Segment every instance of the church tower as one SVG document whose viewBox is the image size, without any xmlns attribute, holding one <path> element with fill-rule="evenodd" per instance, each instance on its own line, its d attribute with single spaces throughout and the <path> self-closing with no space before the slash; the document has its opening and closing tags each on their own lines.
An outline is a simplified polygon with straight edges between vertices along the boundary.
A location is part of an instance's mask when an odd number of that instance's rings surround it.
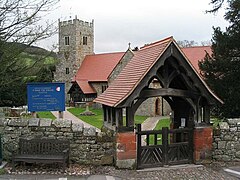
<svg viewBox="0 0 240 180">
<path fill-rule="evenodd" d="M 65 82 L 65 88 L 67 93 L 71 86 L 71 81 L 74 76 L 81 65 L 83 61 L 85 56 L 94 53 L 94 22 L 86 22 L 79 20 L 76 15 L 75 19 L 67 21 L 59 21 L 59 48 L 58 57 L 59 61 L 56 67 L 56 71 L 54 75 L 55 81 L 61 82 Z"/>
</svg>

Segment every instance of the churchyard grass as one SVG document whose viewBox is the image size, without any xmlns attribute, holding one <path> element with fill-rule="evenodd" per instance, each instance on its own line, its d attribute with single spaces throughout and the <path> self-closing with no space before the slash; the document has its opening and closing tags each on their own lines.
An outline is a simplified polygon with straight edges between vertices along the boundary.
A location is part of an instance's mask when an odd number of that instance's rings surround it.
<svg viewBox="0 0 240 180">
<path fill-rule="evenodd" d="M 157 125 L 155 126 L 154 130 L 160 130 L 164 127 L 166 127 L 170 128 L 170 119 L 166 118 L 167 119 L 162 119 L 158 121 Z M 154 135 L 150 135 L 149 140 L 149 144 L 153 145 L 154 143 Z M 159 134 L 157 136 L 158 139 L 157 144 L 162 144 L 162 136 L 163 135 Z"/>
<path fill-rule="evenodd" d="M 37 112 L 37 116 L 40 118 L 49 118 L 50 119 L 55 120 L 56 118 L 51 112 L 47 111 L 45 112 Z"/>
<path fill-rule="evenodd" d="M 83 121 L 89 124 L 94 125 L 92 126 L 99 128 L 100 130 L 103 124 L 103 116 L 102 109 L 94 109 L 90 107 L 89 110 L 91 111 L 96 115 L 90 116 L 84 116 L 79 114 L 82 113 L 87 109 L 85 108 L 71 108 L 67 109 L 68 111 Z"/>
<path fill-rule="evenodd" d="M 94 109 L 90 107 L 89 110 L 93 112 L 96 115 L 90 116 L 84 116 L 79 114 L 83 112 L 87 109 L 83 108 L 71 108 L 67 109 L 68 111 L 79 118 L 85 122 L 90 124 L 100 129 L 102 129 L 101 128 L 103 124 L 103 113 L 102 109 Z M 145 121 L 148 117 L 146 116 L 137 116 L 136 114 L 135 119 L 135 123 L 140 124 Z M 125 116 L 124 118 L 124 125 L 125 123 Z"/>
</svg>

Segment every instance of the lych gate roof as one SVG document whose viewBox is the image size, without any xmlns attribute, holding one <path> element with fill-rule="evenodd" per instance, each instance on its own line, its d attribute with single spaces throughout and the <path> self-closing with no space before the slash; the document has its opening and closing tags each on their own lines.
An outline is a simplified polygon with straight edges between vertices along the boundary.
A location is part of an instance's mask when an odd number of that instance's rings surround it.
<svg viewBox="0 0 240 180">
<path fill-rule="evenodd" d="M 154 65 L 169 46 L 172 42 L 178 50 L 179 49 L 182 54 L 185 58 L 186 61 L 190 66 L 200 81 L 207 90 L 211 96 L 218 100 L 216 101 L 223 102 L 218 98 L 217 98 L 215 94 L 208 88 L 206 84 L 201 78 L 197 72 L 198 68 L 198 64 L 193 62 L 194 63 L 189 62 L 189 59 L 196 59 L 196 58 L 184 56 L 184 54 L 177 45 L 174 39 L 171 37 L 145 46 L 138 51 L 134 52 L 134 56 L 113 82 L 107 89 L 104 93 L 94 100 L 94 102 L 100 103 L 108 106 L 115 107 L 125 100 L 135 89 L 141 81 Z M 186 55 L 192 56 L 190 52 L 186 47 L 185 51 Z M 196 56 L 198 58 L 203 59 L 206 53 L 202 57 Z M 195 66 L 195 71 L 193 66 Z"/>
<path fill-rule="evenodd" d="M 168 46 L 173 40 L 173 38 L 171 37 L 160 41 L 159 41 L 153 44 L 148 45 L 142 48 L 134 53 L 134 56 L 113 82 L 111 86 L 102 94 L 97 98 L 93 101 L 96 102 L 101 103 L 110 106 L 116 106 L 123 100 L 133 91 L 135 86 L 137 86 L 138 82 L 143 78 L 148 71 L 155 63 Z"/>
</svg>

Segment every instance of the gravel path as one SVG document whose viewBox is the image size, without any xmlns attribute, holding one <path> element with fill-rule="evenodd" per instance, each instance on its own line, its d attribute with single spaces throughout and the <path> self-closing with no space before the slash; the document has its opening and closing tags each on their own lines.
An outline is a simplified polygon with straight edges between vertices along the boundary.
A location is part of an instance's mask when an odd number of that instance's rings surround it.
<svg viewBox="0 0 240 180">
<path fill-rule="evenodd" d="M 101 132 L 99 131 L 101 130 L 83 121 L 77 117 L 73 115 L 73 114 L 66 110 L 67 111 L 63 111 L 63 119 L 70 120 L 73 122 L 71 123 L 81 123 L 85 126 L 84 127 L 90 128 L 91 127 L 95 128 L 97 132 Z M 57 119 L 59 115 L 57 111 L 52 111 L 51 113 L 52 113 Z"/>
<path fill-rule="evenodd" d="M 147 171 L 140 172 L 132 170 L 118 170 L 114 169 L 110 170 L 112 168 L 106 167 L 101 167 L 101 169 L 96 168 L 96 172 L 103 174 L 121 178 L 122 179 L 126 179 L 133 180 L 137 179 L 138 180 L 186 180 L 202 180 L 200 179 L 207 180 L 237 180 L 237 178 L 235 178 L 222 171 L 216 171 L 208 167 L 203 166 L 201 167 L 191 167 L 175 169 L 167 168 L 160 168 L 159 170 Z"/>
<path fill-rule="evenodd" d="M 165 168 L 160 168 L 153 170 L 144 171 L 128 170 L 120 170 L 115 168 L 111 166 L 86 166 L 76 165 L 72 164 L 63 174 L 60 167 L 53 167 L 49 165 L 39 166 L 40 165 L 28 166 L 23 166 L 25 167 L 18 166 L 15 171 L 11 171 L 11 167 L 7 167 L 6 170 L 9 175 L 14 175 L 14 178 L 17 179 L 23 175 L 36 175 L 40 176 L 45 175 L 54 175 L 57 177 L 62 176 L 64 177 L 69 176 L 71 177 L 88 179 L 88 177 L 95 177 L 92 175 L 101 175 L 111 177 L 117 177 L 117 179 L 142 180 L 202 180 L 200 179 L 207 180 L 237 180 L 237 179 L 224 172 L 221 167 L 216 167 L 215 165 L 209 166 L 183 166 L 172 168 L 173 167 Z M 1 180 L 1 174 L 0 177 Z"/>
</svg>

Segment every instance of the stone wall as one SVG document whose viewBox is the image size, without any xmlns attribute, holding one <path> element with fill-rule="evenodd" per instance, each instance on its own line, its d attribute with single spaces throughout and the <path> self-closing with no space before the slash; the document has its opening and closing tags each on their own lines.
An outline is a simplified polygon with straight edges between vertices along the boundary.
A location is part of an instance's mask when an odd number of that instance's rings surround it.
<svg viewBox="0 0 240 180">
<path fill-rule="evenodd" d="M 18 146 L 19 138 L 43 138 L 62 139 L 66 139 L 70 141 L 70 159 L 71 163 L 89 164 L 100 165 L 112 165 L 114 162 L 116 152 L 115 151 L 115 137 L 114 133 L 108 130 L 104 129 L 100 132 L 98 134 L 94 128 L 86 128 L 81 124 L 77 124 L 73 123 L 69 120 L 61 120 L 41 119 L 37 118 L 27 119 L 14 119 L 0 118 L 0 134 L 2 135 L 3 151 L 3 159 L 10 160 L 13 153 L 17 152 Z"/>
<path fill-rule="evenodd" d="M 213 159 L 221 161 L 240 161 L 240 119 L 228 119 L 227 122 L 220 122 L 218 128 L 214 130 L 213 137 L 214 137 L 213 148 Z"/>
</svg>

